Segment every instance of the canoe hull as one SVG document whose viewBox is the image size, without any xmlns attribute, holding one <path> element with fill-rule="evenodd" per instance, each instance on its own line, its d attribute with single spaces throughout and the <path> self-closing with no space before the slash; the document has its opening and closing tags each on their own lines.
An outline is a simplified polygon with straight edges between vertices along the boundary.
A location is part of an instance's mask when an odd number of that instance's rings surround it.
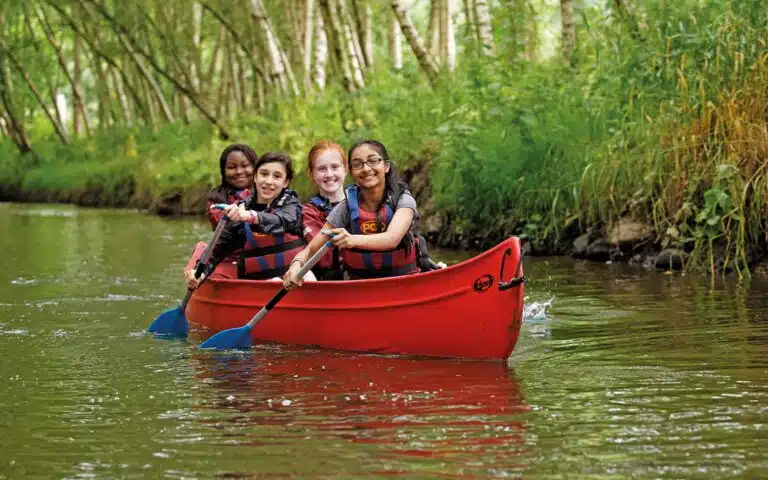
<svg viewBox="0 0 768 480">
<path fill-rule="evenodd" d="M 252 331 L 253 342 L 273 342 L 352 351 L 444 357 L 503 360 L 511 354 L 519 335 L 523 309 L 523 283 L 501 290 L 500 281 L 523 275 L 519 240 L 513 237 L 474 258 L 441 270 L 394 278 L 336 282 L 310 282 L 286 296 Z M 189 322 L 217 331 L 242 326 L 281 289 L 280 282 L 210 279 L 192 296 L 186 311 Z"/>
</svg>

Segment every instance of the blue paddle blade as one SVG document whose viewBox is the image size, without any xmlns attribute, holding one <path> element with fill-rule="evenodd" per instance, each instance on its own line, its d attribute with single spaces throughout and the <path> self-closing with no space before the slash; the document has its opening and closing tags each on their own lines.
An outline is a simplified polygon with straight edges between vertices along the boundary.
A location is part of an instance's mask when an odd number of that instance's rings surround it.
<svg viewBox="0 0 768 480">
<path fill-rule="evenodd" d="M 170 335 L 187 336 L 188 332 L 188 323 L 184 312 L 180 306 L 175 308 L 167 310 L 158 316 L 150 326 L 147 332 L 163 335 Z"/>
<path fill-rule="evenodd" d="M 251 333 L 252 327 L 246 326 L 224 330 L 212 336 L 200 345 L 200 348 L 205 349 L 225 350 L 234 349 L 249 349 L 251 346 Z"/>
</svg>

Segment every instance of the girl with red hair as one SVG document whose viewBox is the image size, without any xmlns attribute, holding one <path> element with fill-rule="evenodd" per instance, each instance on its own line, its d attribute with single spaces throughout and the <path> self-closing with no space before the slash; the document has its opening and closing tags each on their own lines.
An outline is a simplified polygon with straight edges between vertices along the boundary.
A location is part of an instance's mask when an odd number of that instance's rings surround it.
<svg viewBox="0 0 768 480">
<path fill-rule="evenodd" d="M 307 243 L 311 242 L 324 226 L 328 215 L 334 207 L 345 199 L 344 188 L 344 182 L 347 172 L 347 158 L 342 146 L 337 143 L 325 140 L 317 143 L 309 150 L 307 163 L 309 176 L 317 188 L 317 192 L 308 202 L 303 205 L 302 214 L 304 230 L 304 237 Z M 312 270 L 319 280 L 338 280 L 342 278 L 341 271 L 341 262 L 338 249 L 334 249 L 325 254 Z"/>
</svg>

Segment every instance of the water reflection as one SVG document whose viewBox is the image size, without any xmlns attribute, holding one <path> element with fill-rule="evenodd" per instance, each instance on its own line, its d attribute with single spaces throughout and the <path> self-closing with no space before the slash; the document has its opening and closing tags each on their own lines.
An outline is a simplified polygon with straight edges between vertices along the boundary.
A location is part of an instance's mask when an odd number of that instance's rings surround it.
<svg viewBox="0 0 768 480">
<path fill-rule="evenodd" d="M 289 442 L 291 438 L 305 437 L 323 441 L 345 441 L 369 446 L 368 473 L 413 468 L 414 458 L 427 459 L 426 470 L 432 465 L 436 474 L 441 460 L 450 459 L 452 465 L 467 474 L 488 473 L 490 467 L 498 471 L 516 472 L 521 469 L 525 429 L 524 414 L 529 411 L 514 371 L 501 363 L 396 358 L 374 355 L 356 355 L 324 351 L 291 350 L 284 347 L 262 347 L 247 355 L 195 353 L 192 357 L 195 379 L 218 393 L 201 392 L 201 400 L 213 398 L 218 400 L 198 406 L 226 413 L 226 420 L 214 415 L 205 422 L 237 427 L 226 439 L 247 446 L 267 446 Z"/>
</svg>

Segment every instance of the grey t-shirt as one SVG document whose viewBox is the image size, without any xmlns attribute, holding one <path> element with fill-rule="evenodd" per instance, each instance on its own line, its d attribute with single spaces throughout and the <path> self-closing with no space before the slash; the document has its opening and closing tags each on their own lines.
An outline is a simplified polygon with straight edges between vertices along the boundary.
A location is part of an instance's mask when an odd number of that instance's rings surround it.
<svg viewBox="0 0 768 480">
<path fill-rule="evenodd" d="M 326 220 L 329 224 L 335 228 L 347 227 L 350 223 L 350 214 L 347 201 L 343 201 L 336 205 L 329 214 Z M 414 216 L 411 227 L 414 231 L 419 219 L 419 215 L 415 199 L 410 193 L 406 191 L 400 197 L 397 203 L 396 210 L 402 208 L 409 208 L 413 210 Z"/>
</svg>

